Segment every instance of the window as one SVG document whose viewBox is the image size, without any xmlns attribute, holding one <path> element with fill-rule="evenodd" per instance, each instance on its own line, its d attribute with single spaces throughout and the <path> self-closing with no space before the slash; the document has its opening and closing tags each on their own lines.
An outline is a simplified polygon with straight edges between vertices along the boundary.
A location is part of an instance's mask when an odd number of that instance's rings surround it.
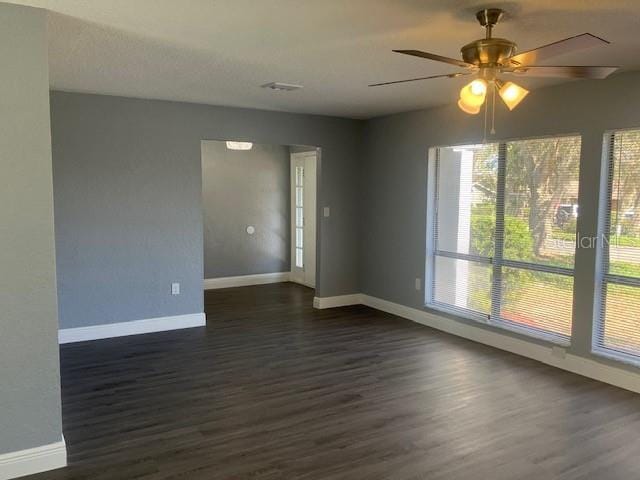
<svg viewBox="0 0 640 480">
<path fill-rule="evenodd" d="M 295 264 L 297 268 L 304 268 L 303 242 L 304 228 L 304 206 L 303 202 L 304 194 L 304 166 L 296 166 L 295 171 Z"/>
<path fill-rule="evenodd" d="M 497 172 L 498 168 L 498 144 L 489 145 L 441 148 L 436 151 L 434 196 L 433 201 L 435 214 L 432 231 L 432 274 L 430 303 L 437 307 L 477 319 L 486 319 L 490 313 L 493 243 L 495 225 Z"/>
<path fill-rule="evenodd" d="M 430 188 L 428 257 L 427 304 L 431 307 L 567 345 L 571 334 L 573 295 L 573 280 L 576 231 L 580 137 L 572 136 L 457 147 L 438 148 L 430 168 Z"/>
<path fill-rule="evenodd" d="M 602 240 L 599 244 L 601 256 L 599 291 L 599 306 L 595 320 L 594 352 L 632 361 L 636 363 L 640 361 L 640 174 L 640 130 L 614 132 L 608 136 L 606 163 L 606 198 L 604 211 L 601 220 Z"/>
</svg>

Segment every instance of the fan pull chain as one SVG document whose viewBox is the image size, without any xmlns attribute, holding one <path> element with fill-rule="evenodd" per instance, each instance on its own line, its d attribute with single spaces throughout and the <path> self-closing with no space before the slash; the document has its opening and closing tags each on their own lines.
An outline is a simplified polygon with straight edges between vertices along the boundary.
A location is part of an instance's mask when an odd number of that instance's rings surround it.
<svg viewBox="0 0 640 480">
<path fill-rule="evenodd" d="M 488 102 L 484 102 L 484 122 L 483 139 L 483 143 L 486 144 L 487 142 L 487 134 L 488 114 Z"/>
<path fill-rule="evenodd" d="M 495 83 L 496 82 L 492 82 L 493 87 L 492 90 L 492 116 L 491 135 L 495 135 L 496 134 L 495 127 L 495 119 L 496 97 L 496 93 L 497 87 Z"/>
</svg>

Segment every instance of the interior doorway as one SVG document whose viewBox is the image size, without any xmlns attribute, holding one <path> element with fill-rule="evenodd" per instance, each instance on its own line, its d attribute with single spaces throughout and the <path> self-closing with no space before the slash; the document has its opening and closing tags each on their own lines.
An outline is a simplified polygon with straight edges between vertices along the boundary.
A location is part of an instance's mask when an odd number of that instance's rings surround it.
<svg viewBox="0 0 640 480">
<path fill-rule="evenodd" d="M 315 288 L 316 272 L 316 183 L 317 161 L 317 149 L 291 153 L 291 250 L 291 281 Z"/>
<path fill-rule="evenodd" d="M 203 255 L 204 290 L 291 281 L 312 288 L 316 288 L 317 262 L 320 252 L 317 242 L 317 174 L 321 160 L 320 149 L 313 146 L 268 144 L 231 140 L 201 140 L 202 163 Z"/>
</svg>

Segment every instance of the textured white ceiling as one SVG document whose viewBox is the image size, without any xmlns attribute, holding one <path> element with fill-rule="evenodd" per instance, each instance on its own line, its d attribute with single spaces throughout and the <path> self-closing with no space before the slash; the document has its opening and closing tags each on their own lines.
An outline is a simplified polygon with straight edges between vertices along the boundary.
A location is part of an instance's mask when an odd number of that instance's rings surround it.
<svg viewBox="0 0 640 480">
<path fill-rule="evenodd" d="M 392 53 L 392 49 L 419 49 L 458 58 L 461 45 L 484 35 L 473 15 L 482 6 L 501 6 L 510 13 L 494 34 L 518 42 L 521 51 L 586 31 L 608 39 L 613 44 L 558 58 L 555 64 L 614 64 L 629 70 L 640 69 L 640 0 L 541 0 L 504 1 L 450 0 L 32 0 L 15 2 L 49 9 L 51 84 L 55 89 L 361 118 L 370 117 L 455 102 L 464 79 L 444 79 L 368 89 L 368 83 L 452 72 L 455 67 Z M 304 85 L 304 89 L 293 92 L 278 92 L 259 88 L 263 84 L 274 81 Z M 550 80 L 519 80 L 530 89 L 550 84 Z"/>
</svg>

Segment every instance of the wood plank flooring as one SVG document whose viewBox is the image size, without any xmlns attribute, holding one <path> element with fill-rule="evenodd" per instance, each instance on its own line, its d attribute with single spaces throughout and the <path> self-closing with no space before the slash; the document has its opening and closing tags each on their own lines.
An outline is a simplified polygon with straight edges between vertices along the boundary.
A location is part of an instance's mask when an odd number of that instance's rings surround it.
<svg viewBox="0 0 640 480">
<path fill-rule="evenodd" d="M 312 289 L 286 283 L 205 292 L 208 327 L 66 345 L 61 347 L 63 417 L 70 467 L 29 477 L 33 480 L 212 479 L 391 479 L 396 480 L 501 479 L 640 479 L 640 396 L 424 327 L 362 306 L 317 311 L 312 308 Z"/>
</svg>

